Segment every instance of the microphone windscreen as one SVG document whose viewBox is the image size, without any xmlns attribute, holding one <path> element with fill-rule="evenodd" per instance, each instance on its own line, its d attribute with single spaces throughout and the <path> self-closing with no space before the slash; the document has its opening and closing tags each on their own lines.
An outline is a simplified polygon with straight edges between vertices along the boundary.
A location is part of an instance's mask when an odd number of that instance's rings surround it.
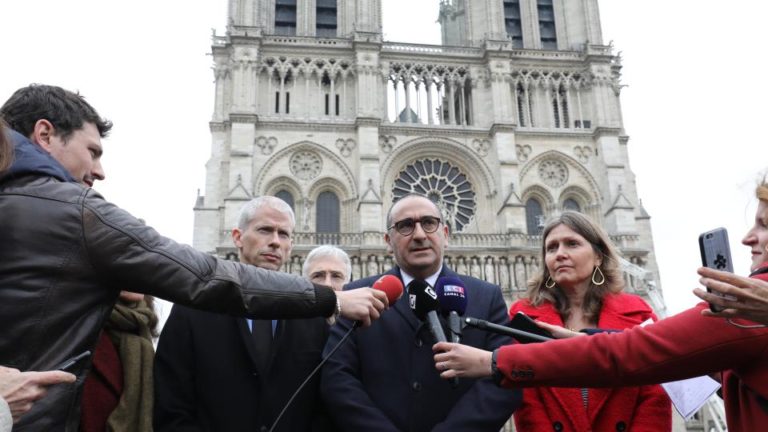
<svg viewBox="0 0 768 432">
<path fill-rule="evenodd" d="M 437 299 L 437 295 L 429 284 L 422 280 L 414 280 L 408 284 L 409 302 L 411 308 L 420 320 L 425 320 L 427 315 L 430 311 L 437 311 L 440 307 Z"/>
<path fill-rule="evenodd" d="M 446 315 L 452 312 L 456 312 L 460 315 L 464 315 L 468 303 L 466 288 L 462 280 L 456 277 L 441 277 L 436 281 L 435 290 L 442 314 Z"/>
<path fill-rule="evenodd" d="M 384 275 L 375 282 L 372 287 L 385 293 L 387 297 L 390 306 L 395 304 L 402 294 L 404 289 L 402 282 L 399 278 L 393 275 Z"/>
</svg>

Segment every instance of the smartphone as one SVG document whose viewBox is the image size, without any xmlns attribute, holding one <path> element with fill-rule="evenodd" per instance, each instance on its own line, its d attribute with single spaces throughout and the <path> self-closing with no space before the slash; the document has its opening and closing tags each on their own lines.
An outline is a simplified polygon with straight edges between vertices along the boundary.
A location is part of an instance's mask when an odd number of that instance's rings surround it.
<svg viewBox="0 0 768 432">
<path fill-rule="evenodd" d="M 91 351 L 88 350 L 71 358 L 66 360 L 57 366 L 52 369 L 54 370 L 59 370 L 63 371 L 70 372 L 77 363 L 90 357 Z"/>
<path fill-rule="evenodd" d="M 723 271 L 733 272 L 733 268 L 727 231 L 724 227 L 701 233 L 698 238 L 702 262 L 702 266 Z M 714 312 L 720 312 L 724 308 L 710 303 L 710 309 Z M 728 298 L 728 297 L 716 292 L 715 294 Z M 708 287 L 707 292 L 712 292 Z"/>
<path fill-rule="evenodd" d="M 550 332 L 538 326 L 533 319 L 528 316 L 523 312 L 517 312 L 510 322 L 508 323 L 508 327 L 545 337 L 552 339 L 554 338 Z M 514 339 L 521 343 L 530 343 L 539 342 L 541 341 L 521 336 L 514 336 Z"/>
</svg>

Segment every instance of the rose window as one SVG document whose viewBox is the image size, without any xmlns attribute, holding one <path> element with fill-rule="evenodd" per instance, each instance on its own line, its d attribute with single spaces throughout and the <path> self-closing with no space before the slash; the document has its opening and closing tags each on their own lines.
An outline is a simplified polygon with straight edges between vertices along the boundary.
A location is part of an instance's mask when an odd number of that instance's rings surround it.
<svg viewBox="0 0 768 432">
<path fill-rule="evenodd" d="M 475 213 L 476 205 L 476 196 L 471 183 L 467 177 L 456 167 L 447 162 L 434 159 L 425 159 L 414 162 L 403 169 L 396 178 L 393 190 L 394 202 L 406 195 L 412 193 L 426 196 L 440 207 L 442 211 L 442 218 L 452 231 L 459 232 L 468 225 Z"/>
</svg>

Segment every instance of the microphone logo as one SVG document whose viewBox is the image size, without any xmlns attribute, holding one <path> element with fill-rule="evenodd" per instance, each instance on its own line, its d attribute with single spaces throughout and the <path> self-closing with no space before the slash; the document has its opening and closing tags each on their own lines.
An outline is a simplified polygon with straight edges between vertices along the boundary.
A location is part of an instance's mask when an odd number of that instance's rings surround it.
<svg viewBox="0 0 768 432">
<path fill-rule="evenodd" d="M 416 310 L 416 306 L 417 298 L 415 294 L 409 294 L 409 305 L 412 310 Z"/>
<path fill-rule="evenodd" d="M 443 292 L 445 296 L 458 297 L 465 297 L 465 290 L 463 286 L 453 285 L 445 285 L 443 288 Z"/>
<path fill-rule="evenodd" d="M 429 286 L 428 285 L 424 291 L 430 297 L 435 300 L 437 300 L 437 295 L 433 289 Z"/>
</svg>

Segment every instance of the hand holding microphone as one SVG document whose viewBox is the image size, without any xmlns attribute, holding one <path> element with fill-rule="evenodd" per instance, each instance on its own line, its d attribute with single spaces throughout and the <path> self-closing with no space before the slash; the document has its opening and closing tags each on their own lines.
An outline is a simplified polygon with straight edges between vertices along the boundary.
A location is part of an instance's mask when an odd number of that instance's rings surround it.
<svg viewBox="0 0 768 432">
<path fill-rule="evenodd" d="M 441 314 L 448 319 L 451 341 L 454 343 L 460 343 L 461 336 L 463 325 L 461 318 L 465 313 L 467 305 L 467 291 L 462 280 L 456 277 L 442 277 L 436 281 L 435 289 L 440 307 Z"/>
<path fill-rule="evenodd" d="M 387 307 L 395 302 L 402 295 L 403 289 L 402 282 L 396 277 L 392 275 L 385 275 L 376 281 L 372 288 L 363 288 L 345 291 L 336 291 L 339 310 L 339 314 L 344 317 L 359 323 L 358 325 L 364 327 L 368 326 L 375 320 L 379 318 L 381 312 Z"/>
</svg>

